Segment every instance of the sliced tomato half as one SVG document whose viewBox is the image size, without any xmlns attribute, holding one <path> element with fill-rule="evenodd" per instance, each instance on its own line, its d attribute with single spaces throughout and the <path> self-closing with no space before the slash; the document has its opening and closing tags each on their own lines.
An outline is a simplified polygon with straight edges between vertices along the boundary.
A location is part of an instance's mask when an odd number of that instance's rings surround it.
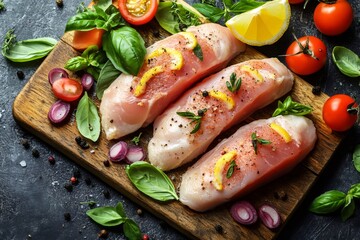
<svg viewBox="0 0 360 240">
<path fill-rule="evenodd" d="M 142 25 L 147 23 L 152 20 L 155 16 L 158 8 L 159 2 L 158 0 L 118 0 L 119 6 L 119 10 L 123 18 L 129 23 L 133 25 Z"/>
<path fill-rule="evenodd" d="M 54 82 L 52 86 L 52 90 L 54 94 L 57 98 L 67 102 L 71 102 L 79 99 L 83 92 L 83 87 L 79 81 L 73 79 L 67 78 L 60 78 Z"/>
</svg>

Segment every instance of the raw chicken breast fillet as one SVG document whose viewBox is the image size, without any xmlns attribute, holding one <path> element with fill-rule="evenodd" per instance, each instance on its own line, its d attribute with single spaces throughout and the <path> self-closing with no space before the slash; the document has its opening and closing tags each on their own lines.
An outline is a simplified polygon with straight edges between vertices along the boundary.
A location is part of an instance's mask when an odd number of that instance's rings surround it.
<svg viewBox="0 0 360 240">
<path fill-rule="evenodd" d="M 108 140 L 119 138 L 135 131 L 151 123 L 167 106 L 187 89 L 191 85 L 205 76 L 224 68 L 232 58 L 245 50 L 246 45 L 235 38 L 227 28 L 217 24 L 209 23 L 193 27 L 188 28 L 186 32 L 176 34 L 159 41 L 147 48 L 147 53 L 144 63 L 137 76 L 122 74 L 114 81 L 104 93 L 101 103 L 100 109 L 102 120 L 102 126 Z"/>
<path fill-rule="evenodd" d="M 220 133 L 250 116 L 255 111 L 271 103 L 291 90 L 294 78 L 291 72 L 276 58 L 269 58 L 261 60 L 251 60 L 227 67 L 227 68 L 205 79 L 188 91 L 155 120 L 153 137 L 150 141 L 148 147 L 148 157 L 150 162 L 164 171 L 173 169 L 193 160 L 205 151 L 211 143 Z M 199 110 L 205 111 L 201 120 L 201 124 L 199 130 L 194 133 L 191 133 L 196 126 L 196 121 L 179 115 L 178 112 L 190 112 L 197 115 Z M 232 92 L 227 87 L 231 77 L 231 75 L 236 74 L 236 79 L 241 78 L 241 85 L 238 91 Z"/>
<path fill-rule="evenodd" d="M 180 201 L 185 205 L 196 211 L 205 211 L 211 209 L 220 204 L 238 198 L 264 184 L 288 172 L 296 166 L 313 148 L 317 139 L 316 134 L 316 130 L 311 120 L 304 117 L 288 115 L 290 116 L 280 116 L 264 120 L 255 121 L 238 129 L 231 137 L 220 142 L 217 146 L 207 153 L 183 174 L 180 189 Z M 233 173 L 228 179 L 226 175 L 231 164 L 235 164 L 233 169 Z M 268 144 L 260 144 L 259 141 L 254 140 L 254 135 L 258 139 L 270 141 Z M 253 143 L 256 142 L 256 151 Z"/>
</svg>

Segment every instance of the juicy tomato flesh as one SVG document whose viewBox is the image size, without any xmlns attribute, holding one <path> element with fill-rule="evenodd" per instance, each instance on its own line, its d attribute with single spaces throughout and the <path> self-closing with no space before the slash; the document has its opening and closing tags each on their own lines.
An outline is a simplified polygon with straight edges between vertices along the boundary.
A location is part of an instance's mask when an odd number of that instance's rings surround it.
<svg viewBox="0 0 360 240">
<path fill-rule="evenodd" d="M 352 113 L 348 112 L 349 107 L 355 108 L 359 107 L 358 106 L 353 98 L 347 95 L 343 94 L 336 94 L 329 98 L 324 104 L 322 112 L 323 119 L 327 126 L 333 130 L 341 132 L 349 130 L 354 124 L 357 120 L 357 116 L 356 111 Z"/>
<path fill-rule="evenodd" d="M 71 102 L 79 99 L 83 92 L 83 87 L 80 82 L 76 80 L 68 78 L 60 78 L 54 82 L 52 86 L 52 90 L 54 94 L 57 98 L 67 102 Z"/>
<path fill-rule="evenodd" d="M 155 16 L 158 6 L 158 0 L 120 0 L 118 1 L 119 5 L 119 10 L 123 18 L 129 23 L 133 25 L 142 25 L 147 23 L 152 20 Z"/>
<path fill-rule="evenodd" d="M 322 33 L 329 36 L 334 36 L 339 35 L 344 32 L 350 27 L 353 20 L 353 10 L 349 2 L 345 0 L 338 0 L 334 3 L 328 3 L 320 2 L 315 9 L 314 14 L 314 22 L 317 29 Z"/>
</svg>

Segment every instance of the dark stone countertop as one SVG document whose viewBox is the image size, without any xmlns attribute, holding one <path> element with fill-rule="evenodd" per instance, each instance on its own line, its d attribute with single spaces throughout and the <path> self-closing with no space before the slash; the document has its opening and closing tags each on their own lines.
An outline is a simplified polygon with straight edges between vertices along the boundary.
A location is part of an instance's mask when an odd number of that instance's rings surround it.
<svg viewBox="0 0 360 240">
<path fill-rule="evenodd" d="M 14 99 L 35 71 L 41 65 L 42 60 L 25 63 L 14 63 L 0 57 L 0 209 L 0 239 L 97 239 L 102 228 L 90 220 L 85 213 L 87 207 L 79 203 L 93 200 L 100 205 L 115 205 L 118 201 L 122 202 L 129 217 L 139 224 L 143 232 L 148 234 L 151 239 L 186 239 L 181 233 L 168 226 L 165 222 L 130 201 L 110 187 L 63 155 L 51 146 L 33 136 L 15 122 L 11 112 Z M 331 159 L 328 165 L 298 209 L 280 234 L 278 239 L 360 239 L 359 222 L 360 216 L 358 211 L 347 222 L 342 222 L 339 214 L 320 216 L 314 215 L 307 210 L 312 199 L 327 190 L 334 189 L 345 191 L 353 184 L 360 182 L 360 174 L 355 169 L 352 162 L 352 155 L 355 145 L 360 143 L 360 131 L 357 125 L 349 133 Z M 63 8 L 57 7 L 55 0 L 49 1 L 24 0 L 16 1 L 4 0 L 6 11 L 0 12 L 0 38 L 4 39 L 7 29 L 14 28 L 18 40 L 42 37 L 52 37 L 58 39 L 63 35 L 66 20 L 73 15 L 82 0 L 64 0 Z M 257 48 L 269 57 L 284 54 L 287 47 L 293 40 L 291 34 L 292 30 L 299 37 L 305 35 L 314 35 L 324 40 L 328 47 L 328 55 L 334 46 L 343 45 L 360 54 L 360 2 L 355 0 L 349 0 L 354 8 L 355 19 L 350 29 L 343 35 L 336 37 L 325 37 L 317 31 L 312 21 L 312 12 L 317 4 L 312 0 L 305 11 L 301 5 L 293 5 L 291 25 L 283 37 L 273 46 Z M 320 85 L 322 90 L 329 95 L 344 93 L 360 98 L 359 78 L 351 79 L 341 74 L 330 59 L 326 65 L 327 74 L 322 73 L 305 79 L 314 85 Z M 79 183 L 70 194 L 64 188 L 64 183 L 68 182 L 74 171 L 80 174 Z M 121 230 L 110 231 L 109 239 L 125 239 Z M 17 71 L 24 71 L 25 79 L 21 80 L 17 76 Z M 55 157 L 55 164 L 51 165 L 48 160 L 49 155 Z M 64 213 L 70 213 L 71 221 L 64 220 Z M 41 154 L 35 158 L 32 153 L 36 149 Z M 24 139 L 30 144 L 26 149 L 23 143 Z M 20 165 L 21 161 L 26 161 L 26 168 Z M 137 214 L 138 209 L 144 210 L 142 215 Z M 356 202 L 356 208 L 360 207 L 359 202 Z"/>
</svg>

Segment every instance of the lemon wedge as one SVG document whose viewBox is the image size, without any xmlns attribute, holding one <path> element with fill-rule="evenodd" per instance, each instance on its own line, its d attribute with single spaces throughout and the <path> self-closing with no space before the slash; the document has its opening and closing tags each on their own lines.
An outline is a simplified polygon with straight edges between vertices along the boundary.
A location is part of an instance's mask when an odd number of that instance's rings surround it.
<svg viewBox="0 0 360 240">
<path fill-rule="evenodd" d="M 283 138 L 286 143 L 289 143 L 292 139 L 289 133 L 281 126 L 273 122 L 273 123 L 270 124 L 270 127 L 274 130 Z"/>
<path fill-rule="evenodd" d="M 289 6 L 288 0 L 273 0 L 266 3 L 254 9 L 247 12 L 242 13 L 233 17 L 226 22 L 226 25 L 237 39 L 249 45 L 255 46 L 259 46 L 268 45 L 275 43 L 284 33 L 287 29 L 289 25 L 291 13 L 290 4 Z"/>
</svg>

